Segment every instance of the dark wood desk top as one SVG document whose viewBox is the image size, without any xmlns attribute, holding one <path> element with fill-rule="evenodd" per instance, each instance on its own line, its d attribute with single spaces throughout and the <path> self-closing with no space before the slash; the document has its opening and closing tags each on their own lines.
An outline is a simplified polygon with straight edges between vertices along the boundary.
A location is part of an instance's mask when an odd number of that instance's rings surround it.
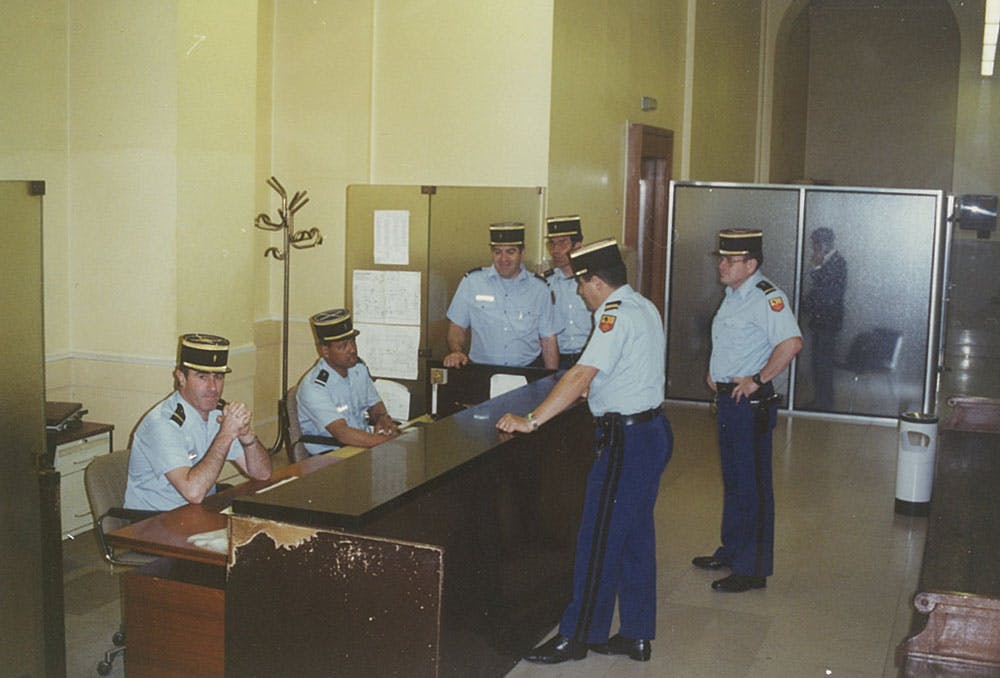
<svg viewBox="0 0 1000 678">
<path fill-rule="evenodd" d="M 208 550 L 192 545 L 187 539 L 192 535 L 224 528 L 228 525 L 228 516 L 221 512 L 237 497 L 251 494 L 291 477 L 304 475 L 340 461 L 339 457 L 331 455 L 319 455 L 303 460 L 298 463 L 275 469 L 268 481 L 251 480 L 209 497 L 201 504 L 189 504 L 130 525 L 107 534 L 107 539 L 114 547 L 134 550 L 157 555 L 222 566 L 226 564 L 227 554 Z"/>
<path fill-rule="evenodd" d="M 248 481 L 210 497 L 201 505 L 186 505 L 109 533 L 108 540 L 115 547 L 218 565 L 226 565 L 227 555 L 197 547 L 187 541 L 189 536 L 227 527 L 228 515 L 219 512 L 230 506 L 235 513 L 328 527 L 357 528 L 380 513 L 418 492 L 420 487 L 446 475 L 505 445 L 495 428 L 496 421 L 507 411 L 526 413 L 543 400 L 555 383 L 555 378 L 548 377 L 431 424 L 412 428 L 399 437 L 345 458 L 333 453 L 316 456 L 275 470 L 269 481 Z M 299 478 L 261 494 L 255 493 L 291 476 Z"/>
<path fill-rule="evenodd" d="M 323 469 L 262 495 L 236 497 L 232 505 L 233 513 L 321 527 L 359 530 L 383 513 L 412 498 L 461 468 L 500 453 L 512 437 L 499 434 L 495 427 L 497 420 L 506 412 L 524 413 L 530 411 L 544 399 L 556 382 L 555 377 L 546 377 L 430 424 L 406 431 L 400 436 L 342 461 L 333 467 Z"/>
</svg>

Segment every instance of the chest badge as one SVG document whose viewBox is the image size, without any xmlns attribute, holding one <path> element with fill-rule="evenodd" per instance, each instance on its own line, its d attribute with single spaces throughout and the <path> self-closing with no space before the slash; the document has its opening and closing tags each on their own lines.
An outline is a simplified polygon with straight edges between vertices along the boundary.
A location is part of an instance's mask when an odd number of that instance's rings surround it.
<svg viewBox="0 0 1000 678">
<path fill-rule="evenodd" d="M 611 315 L 607 314 L 602 314 L 599 322 L 598 327 L 602 332 L 608 332 L 612 330 L 615 324 L 616 320 L 616 316 Z"/>
<path fill-rule="evenodd" d="M 768 300 L 768 302 L 772 311 L 779 312 L 784 309 L 784 304 L 782 296 L 778 296 Z"/>
</svg>

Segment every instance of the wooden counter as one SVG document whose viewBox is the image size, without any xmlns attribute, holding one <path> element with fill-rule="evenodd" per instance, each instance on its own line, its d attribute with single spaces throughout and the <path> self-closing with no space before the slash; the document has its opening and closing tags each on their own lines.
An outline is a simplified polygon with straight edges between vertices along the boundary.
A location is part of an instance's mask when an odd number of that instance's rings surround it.
<svg viewBox="0 0 1000 678">
<path fill-rule="evenodd" d="M 575 540 L 582 507 L 586 476 L 593 459 L 593 422 L 586 404 L 579 404 L 530 435 L 499 436 L 494 423 L 507 411 L 522 413 L 533 409 L 556 383 L 551 376 L 448 417 L 263 494 L 235 498 L 233 514 L 405 543 L 428 545 L 443 552 L 443 584 L 440 620 L 440 676 L 502 676 L 556 624 L 570 597 Z M 343 628 L 341 616 L 352 612 L 333 606 L 311 606 L 306 614 L 298 602 L 281 609 L 288 596 L 280 596 L 257 608 L 294 626 L 283 631 L 293 637 L 325 628 Z M 357 636 L 340 634 L 313 644 L 317 652 L 303 665 L 337 665 L 354 676 L 342 657 L 370 656 L 371 638 L 361 631 L 370 627 L 362 613 L 356 621 Z M 274 630 L 252 622 L 239 637 L 227 635 L 227 656 L 240 658 L 244 668 L 266 666 L 275 661 L 267 642 Z M 248 576 L 241 568 L 255 568 L 254 558 L 243 560 L 237 551 L 230 566 L 232 587 L 235 570 L 257 590 L 274 590 L 286 581 L 310 578 L 318 573 L 275 569 L 273 556 L 258 564 L 260 576 Z M 252 619 L 259 599 L 231 591 L 233 600 L 248 601 L 239 611 L 227 607 L 228 618 Z M 398 642 L 391 638 L 380 639 L 387 653 L 394 652 Z M 274 554 L 274 544 L 262 533 L 263 552 Z M 249 544 L 259 554 L 262 545 Z"/>
<path fill-rule="evenodd" d="M 905 676 L 912 678 L 955 676 L 1000 677 L 1000 560 L 1000 504 L 997 500 L 997 490 L 1000 485 L 1000 434 L 951 430 L 940 433 L 932 497 L 920 579 L 914 603 L 917 612 L 914 616 L 913 635 L 898 647 L 897 662 Z"/>
</svg>

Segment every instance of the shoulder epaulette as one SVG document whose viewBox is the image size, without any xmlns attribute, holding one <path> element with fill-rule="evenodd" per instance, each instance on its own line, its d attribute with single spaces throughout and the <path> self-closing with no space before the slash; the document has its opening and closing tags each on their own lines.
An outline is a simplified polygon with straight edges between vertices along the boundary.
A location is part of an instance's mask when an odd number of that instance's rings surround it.
<svg viewBox="0 0 1000 678">
<path fill-rule="evenodd" d="M 178 403 L 174 412 L 171 416 L 170 420 L 175 423 L 179 426 L 182 426 L 185 420 L 186 416 L 184 408 L 182 404 Z"/>
<path fill-rule="evenodd" d="M 615 310 L 619 308 L 621 304 L 621 300 L 616 300 L 608 302 L 604 305 L 604 310 L 607 311 Z"/>
<path fill-rule="evenodd" d="M 550 277 L 554 274 L 555 270 L 555 268 L 549 268 L 541 275 L 546 279 Z"/>
<path fill-rule="evenodd" d="M 323 368 L 317 375 L 315 379 L 314 378 L 314 383 L 322 386 L 326 386 L 329 376 L 329 372 Z"/>
<path fill-rule="evenodd" d="M 463 276 L 467 276 L 475 272 L 482 270 L 482 267 L 476 267 L 467 271 Z"/>
<path fill-rule="evenodd" d="M 766 280 L 762 280 L 755 285 L 760 289 L 766 294 L 769 294 L 777 289 L 773 284 Z"/>
<path fill-rule="evenodd" d="M 546 278 L 542 275 L 537 273 L 533 273 L 534 277 L 536 278 L 542 282 L 547 284 L 547 282 Z"/>
</svg>

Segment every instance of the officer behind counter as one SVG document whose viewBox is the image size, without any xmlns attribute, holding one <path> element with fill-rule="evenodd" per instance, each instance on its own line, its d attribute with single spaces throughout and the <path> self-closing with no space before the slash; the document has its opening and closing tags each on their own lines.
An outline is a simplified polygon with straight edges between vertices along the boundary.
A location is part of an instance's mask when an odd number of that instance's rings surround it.
<svg viewBox="0 0 1000 678">
<path fill-rule="evenodd" d="M 577 538 L 571 602 L 564 612 L 557 635 L 525 655 L 527 661 L 551 664 L 584 658 L 590 649 L 603 654 L 622 654 L 640 662 L 650 659 L 656 619 L 656 556 L 653 512 L 661 475 L 672 454 L 673 434 L 662 409 L 665 374 L 665 336 L 661 317 L 654 305 L 627 284 L 626 268 L 615 240 L 602 240 L 569 255 L 581 295 L 593 312 L 595 329 L 580 358 L 555 385 L 546 399 L 526 417 L 507 413 L 496 424 L 501 431 L 530 433 L 576 402 L 585 393 L 597 427 L 596 456 L 588 476 L 582 517 Z M 608 638 L 617 598 L 620 620 L 620 633 Z"/>
<path fill-rule="evenodd" d="M 266 480 L 271 474 L 270 456 L 253 431 L 250 410 L 243 402 L 226 403 L 221 399 L 228 367 L 229 341 L 222 337 L 206 334 L 185 334 L 180 339 L 178 366 L 174 372 L 177 388 L 172 394 L 152 408 L 141 420 L 134 433 L 130 455 L 124 506 L 129 509 L 164 511 L 189 503 L 200 503 L 215 491 L 215 486 L 225 461 L 230 459 L 251 479 Z"/>
<path fill-rule="evenodd" d="M 559 353 L 559 369 L 566 369 L 572 366 L 579 358 L 592 330 L 591 314 L 577 290 L 577 283 L 570 264 L 570 253 L 581 249 L 583 240 L 580 216 L 574 215 L 547 218 L 546 223 L 546 244 L 553 266 L 543 274 L 551 289 L 555 304 L 556 324 L 562 328 L 556 335 Z"/>
<path fill-rule="evenodd" d="M 556 369 L 558 365 L 558 347 L 555 335 L 557 330 L 551 293 L 543 278 L 528 272 L 522 263 L 525 233 L 524 225 L 519 223 L 491 224 L 489 231 L 493 264 L 487 267 L 472 269 L 461 280 L 447 312 L 449 323 L 447 334 L 448 353 L 443 360 L 444 367 L 461 367 L 469 362 L 523 367 L 528 366 Z M 464 347 L 471 331 L 471 346 L 467 354 Z"/>
<path fill-rule="evenodd" d="M 298 383 L 296 394 L 300 425 L 306 450 L 313 455 L 343 446 L 372 447 L 398 434 L 398 426 L 392 419 L 376 390 L 367 367 L 358 356 L 355 338 L 360 332 L 354 328 L 350 310 L 341 308 L 322 312 L 311 317 L 310 322 L 314 332 L 319 358 L 312 368 L 305 373 Z"/>
<path fill-rule="evenodd" d="M 712 322 L 712 347 L 707 383 L 715 393 L 718 410 L 718 434 L 724 490 L 720 545 L 712 555 L 693 558 L 694 566 L 708 570 L 731 569 L 731 575 L 711 583 L 714 591 L 739 592 L 766 587 L 766 579 L 773 574 L 774 504 L 772 477 L 772 430 L 776 423 L 777 398 L 771 382 L 785 370 L 803 345 L 800 330 L 784 292 L 762 276 L 762 230 L 731 229 L 720 232 L 718 253 L 720 281 L 726 286 L 725 295 Z"/>
</svg>

